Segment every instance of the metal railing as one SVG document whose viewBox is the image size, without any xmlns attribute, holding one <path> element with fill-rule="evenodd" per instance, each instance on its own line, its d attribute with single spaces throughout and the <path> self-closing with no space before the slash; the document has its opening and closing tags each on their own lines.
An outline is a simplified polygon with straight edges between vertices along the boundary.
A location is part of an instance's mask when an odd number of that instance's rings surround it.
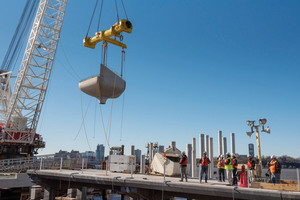
<svg viewBox="0 0 300 200">
<path fill-rule="evenodd" d="M 87 159 L 81 158 L 70 158 L 54 157 L 54 155 L 44 155 L 42 156 L 38 156 L 27 158 L 20 158 L 8 159 L 0 160 L 0 173 L 18 173 L 25 172 L 30 169 L 32 170 L 55 169 L 68 169 L 75 170 L 91 168 L 100 168 L 100 164 L 95 162 L 96 161 L 88 161 Z"/>
</svg>

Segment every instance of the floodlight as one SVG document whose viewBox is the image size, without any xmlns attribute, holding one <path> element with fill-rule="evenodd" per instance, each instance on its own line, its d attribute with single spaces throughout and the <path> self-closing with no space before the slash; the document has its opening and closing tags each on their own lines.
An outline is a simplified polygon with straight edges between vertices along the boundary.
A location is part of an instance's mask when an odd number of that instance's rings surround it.
<svg viewBox="0 0 300 200">
<path fill-rule="evenodd" d="M 246 133 L 250 138 L 253 133 L 254 132 L 252 132 L 246 132 Z"/>
<path fill-rule="evenodd" d="M 259 118 L 259 123 L 262 125 L 266 124 L 267 120 L 264 118 L 260 119 Z"/>
<path fill-rule="evenodd" d="M 248 125 L 249 126 L 255 125 L 254 124 L 255 121 L 252 121 L 248 120 L 246 121 Z"/>
<path fill-rule="evenodd" d="M 270 134 L 270 130 L 269 125 L 267 128 L 262 130 L 262 132 L 266 132 L 266 133 Z"/>
</svg>

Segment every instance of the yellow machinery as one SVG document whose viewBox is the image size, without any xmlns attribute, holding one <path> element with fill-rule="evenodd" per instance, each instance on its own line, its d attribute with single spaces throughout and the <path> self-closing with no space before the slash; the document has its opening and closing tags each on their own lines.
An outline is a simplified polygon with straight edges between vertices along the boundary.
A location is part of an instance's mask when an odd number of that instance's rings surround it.
<svg viewBox="0 0 300 200">
<path fill-rule="evenodd" d="M 124 49 L 128 47 L 125 44 L 121 42 L 123 38 L 121 32 L 132 33 L 132 25 L 130 21 L 126 19 L 123 19 L 113 25 L 109 30 L 97 32 L 94 37 L 85 37 L 83 41 L 84 46 L 90 48 L 94 49 L 97 43 L 102 41 L 103 51 L 101 61 L 100 70 L 100 74 L 96 76 L 86 79 L 80 82 L 79 85 L 80 90 L 89 95 L 97 98 L 100 104 L 105 104 L 107 99 L 111 99 L 118 98 L 124 91 L 126 87 L 126 82 L 122 79 L 123 73 L 123 65 L 125 53 Z M 121 53 L 121 76 L 118 75 L 106 66 L 107 50 L 108 43 L 118 46 L 122 48 Z M 120 42 L 115 38 L 120 38 Z"/>
<path fill-rule="evenodd" d="M 96 44 L 102 41 L 110 43 L 121 47 L 126 49 L 127 47 L 125 44 L 115 39 L 110 38 L 113 37 L 119 37 L 122 41 L 121 33 L 124 32 L 131 33 L 132 31 L 132 25 L 130 21 L 125 19 L 123 19 L 113 25 L 110 29 L 105 31 L 103 30 L 99 32 L 96 33 L 94 37 L 88 37 L 84 38 L 83 42 L 84 46 L 90 48 L 94 49 Z"/>
</svg>

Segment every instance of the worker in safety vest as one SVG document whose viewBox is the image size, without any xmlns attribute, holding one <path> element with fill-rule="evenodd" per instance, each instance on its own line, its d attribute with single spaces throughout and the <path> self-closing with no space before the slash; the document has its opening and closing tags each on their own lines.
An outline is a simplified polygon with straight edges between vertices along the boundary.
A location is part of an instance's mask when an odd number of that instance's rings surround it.
<svg viewBox="0 0 300 200">
<path fill-rule="evenodd" d="M 274 155 L 272 155 L 271 158 L 272 159 L 268 165 L 269 165 L 269 169 L 271 174 L 271 179 L 272 183 L 280 183 L 281 166 L 280 164 Z"/>
<path fill-rule="evenodd" d="M 251 155 L 249 155 L 248 158 L 248 163 L 247 163 L 249 171 L 249 182 L 253 182 L 254 180 L 254 174 L 255 166 L 255 162 Z"/>
<path fill-rule="evenodd" d="M 186 171 L 188 159 L 187 156 L 186 157 L 184 150 L 181 154 L 181 158 L 179 163 L 181 168 L 181 177 L 180 182 L 182 182 L 184 178 L 185 178 L 185 179 L 187 183 L 187 176 Z"/>
<path fill-rule="evenodd" d="M 227 177 L 228 179 L 229 185 L 233 185 L 233 178 L 232 176 L 233 164 L 230 153 L 227 153 L 226 156 L 225 164 L 225 168 L 227 173 Z"/>
<path fill-rule="evenodd" d="M 238 162 L 236 157 L 235 154 L 231 154 L 233 155 L 231 156 L 233 165 L 232 164 L 233 168 L 233 172 L 232 170 L 233 176 L 233 185 L 237 185 L 238 180 L 237 179 L 237 174 Z"/>
<path fill-rule="evenodd" d="M 201 169 L 200 183 L 202 182 L 202 178 L 204 173 L 205 173 L 205 183 L 207 183 L 207 178 L 208 168 L 208 164 L 210 164 L 210 161 L 208 157 L 206 157 L 206 152 L 204 152 L 203 155 L 204 156 L 200 159 Z"/>
<path fill-rule="evenodd" d="M 223 182 L 221 181 L 225 182 L 225 165 L 223 157 L 223 155 L 220 155 L 219 158 L 217 165 L 218 169 L 219 177 L 219 182 Z"/>
</svg>

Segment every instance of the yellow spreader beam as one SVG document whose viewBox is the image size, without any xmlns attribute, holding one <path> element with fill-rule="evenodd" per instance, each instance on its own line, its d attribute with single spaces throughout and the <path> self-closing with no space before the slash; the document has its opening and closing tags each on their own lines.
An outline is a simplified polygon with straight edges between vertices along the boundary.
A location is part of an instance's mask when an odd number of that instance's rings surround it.
<svg viewBox="0 0 300 200">
<path fill-rule="evenodd" d="M 120 34 L 123 32 L 131 33 L 132 31 L 132 25 L 130 21 L 125 19 L 122 19 L 111 27 L 109 30 L 97 32 L 94 37 L 88 37 L 84 38 L 83 43 L 84 46 L 90 48 L 94 49 L 96 44 L 102 41 L 104 41 L 121 47 L 126 49 L 127 47 L 125 44 L 115 39 L 110 38 L 114 36 L 116 37 L 120 37 Z"/>
</svg>

